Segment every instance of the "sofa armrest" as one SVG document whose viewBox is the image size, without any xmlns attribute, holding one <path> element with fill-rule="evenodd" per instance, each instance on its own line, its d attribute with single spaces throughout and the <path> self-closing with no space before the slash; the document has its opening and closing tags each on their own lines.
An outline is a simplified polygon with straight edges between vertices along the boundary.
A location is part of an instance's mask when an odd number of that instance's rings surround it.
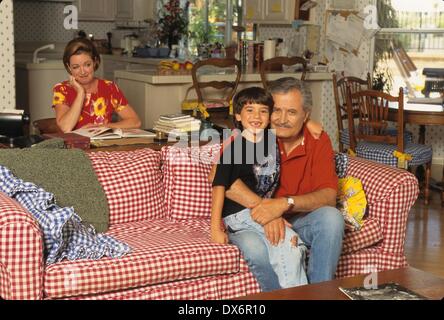
<svg viewBox="0 0 444 320">
<path fill-rule="evenodd" d="M 404 245 L 406 233 L 407 219 L 410 210 L 417 198 L 419 193 L 418 181 L 414 175 L 405 170 L 395 168 L 374 162 L 355 157 L 349 157 L 349 164 L 347 170 L 347 175 L 355 177 L 361 180 L 366 195 L 368 206 L 367 213 L 369 217 L 373 217 L 377 219 L 381 228 L 383 239 L 381 244 L 382 250 L 397 255 L 402 255 L 404 252 Z"/>
<path fill-rule="evenodd" d="M 42 234 L 37 223 L 29 212 L 27 211 L 14 200 L 0 192 L 0 297 L 4 299 L 21 300 L 42 299 L 43 291 L 43 274 L 44 270 L 43 253 L 43 243 Z"/>
</svg>

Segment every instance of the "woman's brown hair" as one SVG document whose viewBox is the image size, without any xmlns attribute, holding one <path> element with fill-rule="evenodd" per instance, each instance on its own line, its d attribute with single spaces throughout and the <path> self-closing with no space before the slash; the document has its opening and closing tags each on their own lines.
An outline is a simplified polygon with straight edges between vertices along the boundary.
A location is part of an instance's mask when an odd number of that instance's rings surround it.
<svg viewBox="0 0 444 320">
<path fill-rule="evenodd" d="M 72 40 L 66 45 L 63 56 L 63 62 L 66 70 L 71 74 L 69 67 L 70 65 L 70 60 L 71 56 L 76 55 L 83 53 L 89 54 L 94 63 L 94 70 L 96 71 L 99 66 L 101 61 L 100 56 L 95 46 L 92 41 L 86 38 L 77 38 Z"/>
</svg>

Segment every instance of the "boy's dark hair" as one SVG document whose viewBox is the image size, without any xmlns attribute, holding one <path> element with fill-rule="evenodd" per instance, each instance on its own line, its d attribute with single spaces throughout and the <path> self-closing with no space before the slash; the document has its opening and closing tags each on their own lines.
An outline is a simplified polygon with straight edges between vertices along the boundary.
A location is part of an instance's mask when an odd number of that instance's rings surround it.
<svg viewBox="0 0 444 320">
<path fill-rule="evenodd" d="M 268 106 L 270 115 L 273 111 L 274 103 L 272 96 L 267 91 L 260 87 L 249 87 L 238 92 L 235 96 L 233 100 L 233 110 L 234 114 L 240 114 L 243 108 L 247 104 L 259 104 Z M 243 130 L 243 127 L 241 123 L 237 121 L 234 116 L 234 124 L 237 129 Z"/>
</svg>

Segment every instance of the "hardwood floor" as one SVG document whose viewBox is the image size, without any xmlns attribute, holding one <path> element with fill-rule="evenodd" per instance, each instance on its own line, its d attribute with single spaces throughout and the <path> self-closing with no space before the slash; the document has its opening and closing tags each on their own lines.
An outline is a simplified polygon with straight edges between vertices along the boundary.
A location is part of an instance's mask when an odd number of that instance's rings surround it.
<svg viewBox="0 0 444 320">
<path fill-rule="evenodd" d="M 429 206 L 424 206 L 422 197 L 419 197 L 409 214 L 407 225 L 407 230 L 405 246 L 405 253 L 409 264 L 413 267 L 433 274 L 444 278 L 444 209 L 441 205 L 440 193 L 431 189 L 430 196 L 431 200 Z"/>
</svg>

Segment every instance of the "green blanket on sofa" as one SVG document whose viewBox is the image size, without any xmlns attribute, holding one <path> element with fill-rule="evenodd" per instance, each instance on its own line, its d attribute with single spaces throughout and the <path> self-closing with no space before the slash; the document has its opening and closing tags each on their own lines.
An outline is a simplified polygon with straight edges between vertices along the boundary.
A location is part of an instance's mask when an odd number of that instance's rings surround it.
<svg viewBox="0 0 444 320">
<path fill-rule="evenodd" d="M 90 161 L 85 152 L 79 149 L 62 149 L 64 144 L 62 139 L 51 139 L 38 144 L 31 148 L 23 149 L 4 149 L 0 150 L 0 164 L 11 170 L 14 175 L 25 181 L 31 182 L 54 194 L 57 204 L 62 207 L 74 207 L 75 212 L 81 217 L 84 222 L 93 225 L 97 232 L 106 232 L 109 225 L 109 211 L 106 196 L 97 178 Z"/>
</svg>

